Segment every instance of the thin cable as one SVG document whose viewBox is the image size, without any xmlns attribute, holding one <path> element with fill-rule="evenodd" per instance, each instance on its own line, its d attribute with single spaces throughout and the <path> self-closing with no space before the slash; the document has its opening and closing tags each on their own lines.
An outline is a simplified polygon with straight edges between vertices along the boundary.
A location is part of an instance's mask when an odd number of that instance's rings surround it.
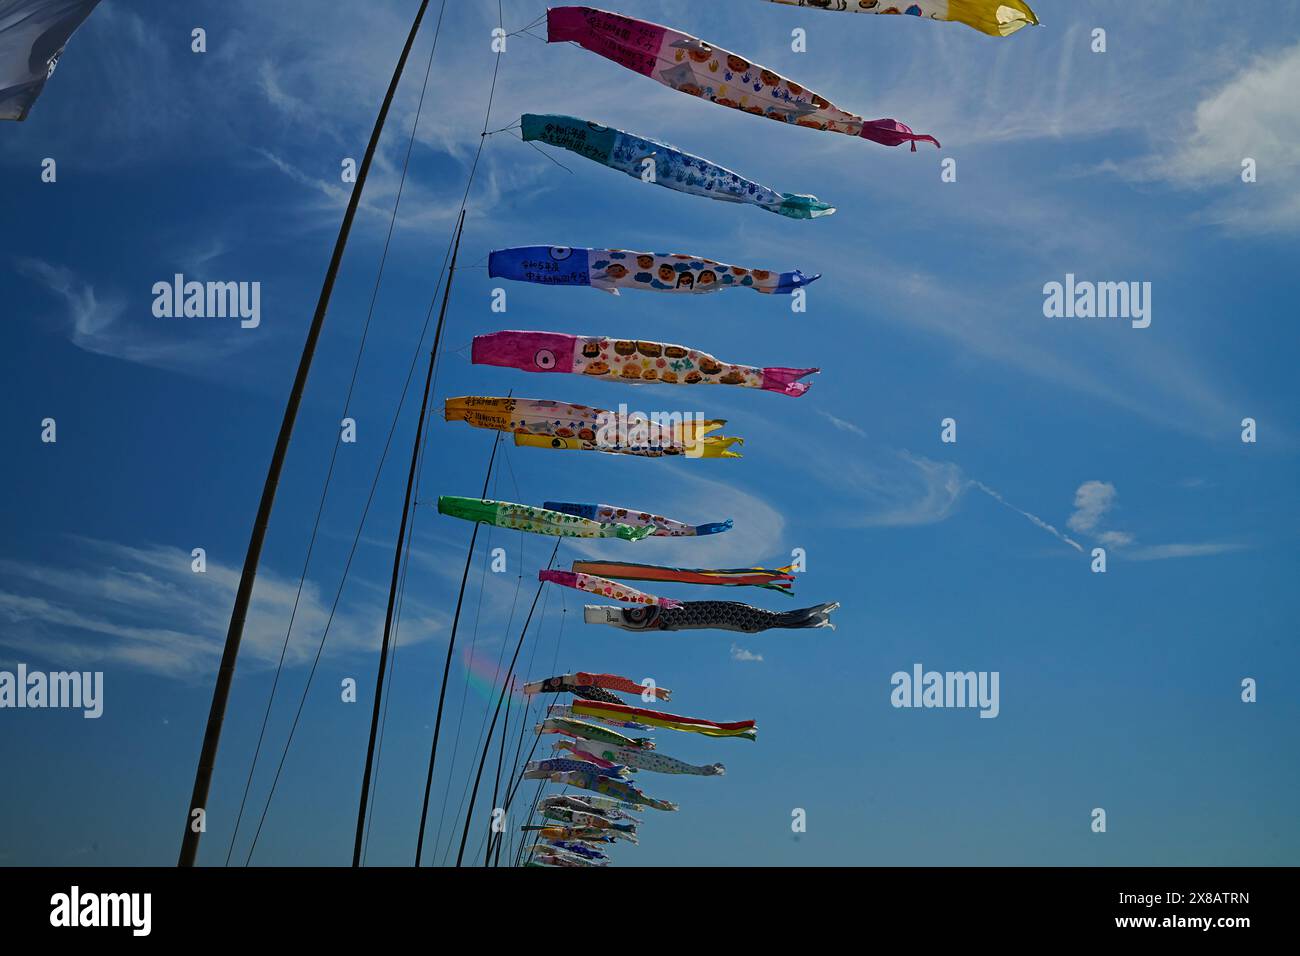
<svg viewBox="0 0 1300 956">
<path fill-rule="evenodd" d="M 419 344 L 413 356 L 397 409 L 354 540 L 335 599 L 313 662 L 306 685 L 296 713 L 252 843 L 245 861 L 245 866 L 249 865 L 268 812 L 301 716 L 307 695 L 315 675 L 327 635 L 335 614 L 368 513 L 407 392 L 415 371 L 441 283 L 441 274 L 430 300 Z M 498 53 L 494 68 L 482 134 L 467 180 L 460 206 L 460 214 L 464 212 L 482 151 L 492 107 L 500 61 Z M 451 245 L 450 240 L 443 264 L 444 272 L 449 257 Z"/>
<path fill-rule="evenodd" d="M 456 865 L 459 869 L 462 863 L 478 789 L 487 755 L 486 746 L 480 760 L 474 786 L 470 797 Z M 506 678 L 507 682 L 512 674 L 529 627 L 533 612 L 542 593 L 545 582 L 540 582 L 531 608 L 520 635 Z M 492 723 L 488 731 L 488 742 L 490 742 L 500 711 L 507 685 L 503 685 Z M 562 539 L 557 539 L 548 567 L 552 567 Z"/>
<path fill-rule="evenodd" d="M 423 352 L 423 342 L 432 318 L 433 308 L 451 252 L 450 242 L 416 349 L 412 355 L 407 374 L 369 492 L 329 614 L 287 739 L 255 835 L 244 864 L 249 865 L 272 801 L 283 767 L 292 744 L 301 715 L 344 589 L 382 472 L 419 359 Z"/>
<path fill-rule="evenodd" d="M 341 444 L 341 431 L 336 437 L 322 490 L 275 674 L 224 864 L 229 865 L 259 757 L 284 664 L 292 630 L 309 567 Z M 422 111 L 446 2 L 443 0 L 427 64 L 422 87 L 389 224 L 343 408 L 342 418 L 346 418 L 350 408 L 384 271 Z"/>
</svg>

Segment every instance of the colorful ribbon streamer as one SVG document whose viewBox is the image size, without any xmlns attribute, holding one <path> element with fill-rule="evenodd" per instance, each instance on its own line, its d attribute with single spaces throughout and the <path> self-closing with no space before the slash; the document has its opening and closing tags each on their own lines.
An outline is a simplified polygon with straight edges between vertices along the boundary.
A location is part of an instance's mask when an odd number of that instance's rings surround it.
<svg viewBox="0 0 1300 956">
<path fill-rule="evenodd" d="M 790 566 L 776 569 L 750 568 L 718 569 L 685 569 L 621 562 L 591 560 L 587 561 L 575 560 L 572 564 L 572 571 L 614 579 L 728 586 L 752 586 L 775 590 L 790 596 L 793 576 Z M 576 514 L 548 501 L 545 507 Z"/>
<path fill-rule="evenodd" d="M 653 729 L 648 725 L 634 721 L 618 719 L 600 719 L 600 722 L 609 726 L 628 730 L 645 731 Z M 554 718 L 574 718 L 572 708 L 568 705 L 553 704 L 548 707 L 548 716 Z"/>
<path fill-rule="evenodd" d="M 755 721 L 717 722 L 701 718 L 688 717 L 624 705 L 618 705 L 601 702 L 576 701 L 571 705 L 574 712 L 582 716 L 597 717 L 618 717 L 633 718 L 656 727 L 717 737 L 737 737 L 755 741 L 757 732 Z M 584 739 L 600 739 L 593 736 Z"/>
</svg>

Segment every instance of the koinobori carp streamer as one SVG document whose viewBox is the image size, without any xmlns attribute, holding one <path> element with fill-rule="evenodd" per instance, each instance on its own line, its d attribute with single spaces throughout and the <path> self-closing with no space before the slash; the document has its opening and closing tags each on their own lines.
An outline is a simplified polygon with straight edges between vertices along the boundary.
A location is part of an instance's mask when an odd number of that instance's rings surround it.
<svg viewBox="0 0 1300 956">
<path fill-rule="evenodd" d="M 744 439 L 738 437 L 709 435 L 686 443 L 646 444 L 633 442 L 623 445 L 605 445 L 598 441 L 593 442 L 578 438 L 551 437 L 515 432 L 514 443 L 517 447 L 542 447 L 558 450 L 592 451 L 651 458 L 672 457 L 711 459 L 736 459 L 744 456 L 731 450 L 734 445 L 744 445 Z"/>
<path fill-rule="evenodd" d="M 649 683 L 644 684 L 619 675 L 587 672 L 578 672 L 526 683 L 522 688 L 525 695 L 554 692 L 564 692 L 574 686 L 592 686 L 640 696 L 648 693 L 660 700 L 667 701 L 671 699 L 671 690 Z"/>
<path fill-rule="evenodd" d="M 3 0 L 0 4 L 0 120 L 24 121 L 53 73 L 72 35 L 92 12 L 100 0 Z"/>
<path fill-rule="evenodd" d="M 610 702 L 621 702 L 620 698 L 604 688 L 589 684 L 580 684 L 572 680 L 569 675 L 551 678 L 525 685 L 524 694 L 541 693 L 571 693 L 580 698 L 594 700 L 600 700 Z"/>
<path fill-rule="evenodd" d="M 617 778 L 584 771 L 566 771 L 552 774 L 549 778 L 553 783 L 589 790 L 624 801 L 664 811 L 674 811 L 678 809 L 676 804 L 647 796 L 631 783 Z M 615 834 L 621 832 L 615 828 L 604 832 Z"/>
<path fill-rule="evenodd" d="M 734 444 L 743 444 L 743 439 L 709 434 L 725 425 L 725 421 L 681 416 L 647 417 L 639 413 L 628 413 L 557 401 L 495 396 L 462 396 L 445 399 L 444 414 L 447 421 L 463 421 L 474 427 L 513 433 L 516 445 L 586 450 L 646 457 L 681 456 L 691 458 L 737 458 L 742 456 L 729 450 Z"/>
<path fill-rule="evenodd" d="M 716 569 L 688 569 L 622 562 L 591 560 L 573 560 L 571 567 L 574 572 L 590 574 L 613 579 L 727 586 L 752 586 L 775 590 L 790 596 L 794 577 L 790 567 L 775 569 L 752 568 Z M 554 510 L 568 510 L 548 501 L 545 506 Z"/>
<path fill-rule="evenodd" d="M 473 337 L 471 362 L 540 373 L 569 373 L 636 384 L 659 383 L 679 385 L 719 384 L 766 390 L 793 397 L 802 396 L 811 386 L 798 380 L 820 371 L 816 368 L 760 367 L 722 362 L 708 353 L 678 345 L 658 342 L 580 336 L 550 332 L 508 330 Z"/>
<path fill-rule="evenodd" d="M 674 609 L 649 606 L 626 608 L 610 606 L 584 606 L 584 621 L 590 624 L 605 624 L 627 630 L 640 631 L 671 631 L 695 629 L 717 629 L 753 633 L 775 628 L 798 629 L 803 628 L 834 627 L 828 615 L 840 606 L 835 602 L 783 612 L 770 611 L 738 602 L 720 601 L 686 602 Z"/>
<path fill-rule="evenodd" d="M 577 503 L 548 501 L 543 504 L 545 508 L 605 523 L 619 523 L 637 526 L 653 526 L 655 536 L 663 537 L 711 535 L 731 530 L 734 523 L 732 519 L 716 522 L 693 525 L 674 519 L 636 509 L 601 503 Z"/>
<path fill-rule="evenodd" d="M 1040 23 L 1035 14 L 1023 0 L 906 0 L 900 3 L 893 0 L 770 0 L 780 4 L 825 10 L 880 14 L 908 15 L 923 19 L 963 23 L 987 35 L 998 37 L 1009 36 L 1026 26 Z"/>
<path fill-rule="evenodd" d="M 530 831 L 537 832 L 545 839 L 571 840 L 587 842 L 612 842 L 618 838 L 634 843 L 638 842 L 635 832 L 619 829 L 602 829 L 594 827 L 566 827 L 525 825 L 520 827 L 521 831 Z M 642 809 L 638 804 L 637 809 Z"/>
<path fill-rule="evenodd" d="M 542 569 L 538 573 L 538 579 L 617 600 L 639 605 L 656 605 L 666 607 L 679 607 L 682 602 L 674 599 L 652 595 L 598 576 L 570 571 Z"/>
<path fill-rule="evenodd" d="M 608 865 L 608 861 L 591 860 L 558 847 L 550 843 L 538 843 L 528 849 L 540 860 L 556 866 L 569 867 L 602 866 Z"/>
<path fill-rule="evenodd" d="M 525 246 L 492 251 L 489 256 L 488 276 L 554 286 L 588 286 L 617 295 L 621 289 L 684 293 L 707 293 L 729 288 L 749 288 L 761 293 L 789 294 L 820 278 L 817 274 L 807 275 L 800 271 L 784 272 L 739 267 L 692 255 L 638 252 L 622 250 L 553 246 Z"/>
<path fill-rule="evenodd" d="M 541 812 L 544 819 L 559 821 L 568 824 L 599 829 L 619 829 L 625 832 L 636 832 L 636 823 L 617 823 L 612 819 L 604 815 L 589 811 L 558 807 L 543 807 Z"/>
<path fill-rule="evenodd" d="M 726 768 L 720 763 L 705 765 L 693 765 L 681 760 L 653 751 L 631 750 L 588 741 L 569 742 L 561 741 L 553 746 L 574 753 L 581 758 L 587 755 L 594 756 L 617 765 L 622 765 L 634 769 L 660 773 L 711 776 L 723 775 Z"/>
<path fill-rule="evenodd" d="M 612 820 L 625 819 L 634 819 L 627 816 L 627 811 L 641 813 L 641 808 L 635 805 L 624 803 L 606 798 L 589 795 L 579 796 L 568 794 L 560 794 L 542 798 L 538 803 L 539 808 L 563 807 L 575 810 L 595 812 L 603 815 Z"/>
<path fill-rule="evenodd" d="M 812 195 L 779 192 L 701 157 L 656 140 L 569 116 L 524 114 L 521 118 L 521 134 L 524 141 L 536 141 L 567 150 L 645 182 L 692 195 L 729 202 L 751 204 L 770 212 L 796 219 L 812 219 L 833 214 L 836 208 Z"/>
<path fill-rule="evenodd" d="M 526 765 L 523 776 L 527 779 L 547 779 L 552 773 L 583 772 L 603 776 L 620 777 L 624 775 L 622 766 L 614 765 L 601 766 L 583 759 L 549 758 L 548 759 L 531 761 Z"/>
<path fill-rule="evenodd" d="M 616 537 L 632 541 L 640 540 L 652 533 L 652 529 L 615 524 L 603 524 L 574 516 L 516 503 L 454 496 L 439 496 L 437 506 L 440 513 L 465 520 L 534 533 L 559 536 L 591 538 L 605 538 Z"/>
<path fill-rule="evenodd" d="M 546 719 L 537 729 L 537 734 L 554 733 L 575 737 L 600 741 L 626 747 L 639 747 L 643 749 L 654 749 L 654 742 L 647 738 L 630 738 L 615 731 L 566 716 L 553 716 Z M 571 704 L 570 711 L 577 713 Z M 604 719 L 597 716 L 591 719 Z M 604 702 L 613 705 L 615 702 Z M 620 703 L 614 706 L 624 706 Z"/>
<path fill-rule="evenodd" d="M 648 725 L 636 721 L 605 718 L 590 718 L 596 719 L 610 727 L 615 727 L 628 730 L 645 731 L 653 729 Z M 547 710 L 547 715 L 552 718 L 571 718 L 575 717 L 570 706 L 566 704 L 551 704 Z"/>
<path fill-rule="evenodd" d="M 575 714 L 597 718 L 612 717 L 630 718 L 657 727 L 718 737 L 740 737 L 754 741 L 757 732 L 754 720 L 727 722 L 717 722 L 701 718 L 689 717 L 626 705 L 575 700 L 571 706 Z"/>
<path fill-rule="evenodd" d="M 690 35 L 657 24 L 585 6 L 550 7 L 547 12 L 548 42 L 571 42 L 675 90 L 727 107 L 789 124 L 846 134 L 889 146 L 925 141 L 940 146 L 933 136 L 914 133 L 910 127 L 893 119 L 868 120 L 839 108 L 817 93 L 741 56 Z"/>
</svg>

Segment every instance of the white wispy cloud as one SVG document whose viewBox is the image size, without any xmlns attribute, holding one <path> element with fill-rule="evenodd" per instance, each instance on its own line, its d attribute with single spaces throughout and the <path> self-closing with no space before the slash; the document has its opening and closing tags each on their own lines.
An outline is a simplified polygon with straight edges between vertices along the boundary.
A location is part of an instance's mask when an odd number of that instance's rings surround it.
<svg viewBox="0 0 1300 956">
<path fill-rule="evenodd" d="M 1118 491 L 1113 483 L 1097 480 L 1090 480 L 1082 483 L 1076 490 L 1073 503 L 1074 509 L 1067 522 L 1071 529 L 1091 537 L 1097 542 L 1121 557 L 1131 560 L 1148 561 L 1219 555 L 1248 549 L 1249 545 L 1233 541 L 1216 541 L 1146 545 L 1139 546 L 1137 536 L 1127 531 L 1106 527 L 1108 517 L 1118 504 Z"/>
<path fill-rule="evenodd" d="M 936 461 L 908 452 L 898 452 L 896 463 L 882 467 L 866 465 L 851 465 L 852 478 L 875 503 L 875 507 L 862 515 L 861 523 L 868 526 L 909 526 L 930 524 L 945 520 L 953 513 L 966 487 L 960 468 L 955 464 Z"/>
<path fill-rule="evenodd" d="M 1300 114 L 1294 99 L 1300 84 L 1300 42 L 1287 48 L 1254 58 L 1223 84 L 1205 94 L 1169 148 L 1162 149 L 1139 165 L 1137 174 L 1146 178 L 1157 178 L 1188 187 L 1219 190 L 1204 217 L 1236 233 L 1273 233 L 1300 229 L 1300 194 L 1293 185 L 1300 168 Z M 1257 176 L 1255 183 L 1242 182 L 1242 163 L 1247 158 L 1255 160 Z"/>
<path fill-rule="evenodd" d="M 164 545 L 131 546 L 88 538 L 75 538 L 77 560 L 74 566 L 0 560 L 0 644 L 12 651 L 69 666 L 123 666 L 170 678 L 198 680 L 214 671 L 220 656 L 240 570 L 209 559 L 205 573 L 194 573 L 190 551 Z M 272 666 L 278 659 L 298 583 L 264 566 L 258 575 L 241 653 L 241 666 Z M 372 598 L 351 601 L 333 617 L 325 653 L 332 656 L 378 647 L 383 607 Z M 310 662 L 330 614 L 331 595 L 326 596 L 316 582 L 308 580 L 303 589 L 286 658 L 288 668 Z M 445 615 L 408 597 L 400 637 L 404 644 L 427 640 L 445 628 Z"/>
<path fill-rule="evenodd" d="M 1124 553 L 1124 556 L 1132 560 L 1142 561 L 1211 556 L 1248 550 L 1248 545 L 1238 542 L 1201 542 L 1199 543 L 1179 543 L 1139 547 Z"/>
<path fill-rule="evenodd" d="M 853 423 L 840 418 L 824 410 L 819 409 L 818 413 L 838 429 L 844 431 L 852 433 L 864 438 L 867 437 L 866 432 L 857 425 Z"/>
<path fill-rule="evenodd" d="M 764 658 L 761 654 L 752 652 L 733 643 L 730 649 L 730 659 L 739 662 L 763 662 Z"/>
<path fill-rule="evenodd" d="M 135 363 L 173 370 L 188 370 L 220 361 L 252 345 L 256 336 L 240 335 L 237 321 L 225 331 L 198 320 L 156 319 L 149 311 L 153 296 L 142 294 L 130 300 L 136 308 L 128 308 L 128 298 L 116 292 L 99 293 L 94 285 L 67 267 L 35 258 L 18 258 L 13 263 L 17 272 L 39 283 L 61 303 L 63 311 L 52 314 L 52 325 L 73 345 L 87 352 Z"/>
</svg>

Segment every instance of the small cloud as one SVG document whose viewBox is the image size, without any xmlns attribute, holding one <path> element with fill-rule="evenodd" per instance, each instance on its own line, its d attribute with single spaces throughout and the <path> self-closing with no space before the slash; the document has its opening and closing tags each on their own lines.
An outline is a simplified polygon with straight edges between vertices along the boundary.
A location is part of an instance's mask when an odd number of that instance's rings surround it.
<svg viewBox="0 0 1300 956">
<path fill-rule="evenodd" d="M 1131 545 L 1136 540 L 1134 536 L 1126 532 L 1120 531 L 1107 531 L 1097 535 L 1097 540 L 1102 544 L 1108 547 L 1121 548 Z"/>
<path fill-rule="evenodd" d="M 741 647 L 733 642 L 730 649 L 730 656 L 731 660 L 741 662 L 763 662 L 764 658 L 761 654 L 757 654 Z"/>
<path fill-rule="evenodd" d="M 1082 533 L 1091 533 L 1096 530 L 1100 521 L 1113 508 L 1117 495 L 1116 487 L 1111 483 L 1094 480 L 1089 480 L 1080 485 L 1075 494 L 1074 505 L 1075 510 L 1066 523 L 1072 530 Z"/>
<path fill-rule="evenodd" d="M 1114 549 L 1130 560 L 1145 561 L 1210 556 L 1244 550 L 1248 546 L 1234 542 L 1214 542 L 1182 543 L 1136 546 L 1137 539 L 1133 534 L 1118 530 L 1101 530 L 1101 523 L 1117 503 L 1117 492 L 1113 484 L 1094 480 L 1080 485 L 1075 494 L 1075 510 L 1068 522 L 1071 528 L 1082 533 L 1087 533 L 1103 546 Z M 1185 487 L 1199 487 L 1204 483 L 1202 479 L 1188 479 L 1181 483 Z"/>
<path fill-rule="evenodd" d="M 855 434 L 863 438 L 867 437 L 865 431 L 854 423 L 845 420 L 831 414 L 823 410 L 819 410 L 819 413 L 838 429 Z"/>
<path fill-rule="evenodd" d="M 1247 550 L 1247 545 L 1231 542 L 1204 542 L 1200 543 L 1181 543 L 1147 546 L 1126 552 L 1125 557 L 1134 560 L 1162 560 L 1180 558 L 1210 556 Z"/>
</svg>

